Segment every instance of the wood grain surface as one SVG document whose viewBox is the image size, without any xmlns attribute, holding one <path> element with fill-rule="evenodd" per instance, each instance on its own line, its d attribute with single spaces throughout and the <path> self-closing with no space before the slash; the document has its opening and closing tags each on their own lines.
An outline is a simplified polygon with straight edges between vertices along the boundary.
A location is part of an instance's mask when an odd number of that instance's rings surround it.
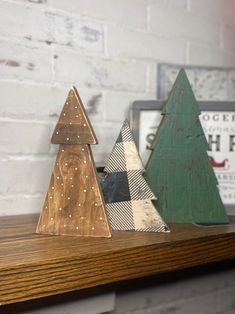
<svg viewBox="0 0 235 314">
<path fill-rule="evenodd" d="M 89 144 L 96 144 L 97 140 L 78 93 L 75 87 L 71 87 L 59 119 L 54 131 L 51 142 L 55 144 L 61 144 L 60 148 L 52 174 L 49 186 L 36 231 L 37 233 L 59 235 L 93 236 L 94 237 L 111 237 L 110 229 L 105 210 L 105 206 L 98 179 L 91 150 Z"/>
<path fill-rule="evenodd" d="M 127 279 L 139 278 L 163 272 L 171 271 L 208 263 L 230 259 L 235 259 L 235 224 L 213 227 L 200 227 L 188 224 L 171 224 L 171 233 L 114 232 L 112 238 L 75 237 L 40 235 L 34 233 L 38 217 L 37 215 L 26 215 L 24 216 L 2 217 L 0 223 L 0 304 L 7 304 L 88 288 L 121 281 Z"/>
<path fill-rule="evenodd" d="M 60 235 L 68 235 L 102 237 L 110 237 L 111 235 L 106 215 L 104 203 L 97 176 L 91 151 L 89 145 L 61 145 L 52 174 L 48 190 L 37 228 L 37 233 Z"/>
<path fill-rule="evenodd" d="M 54 132 L 52 136 L 51 143 L 56 144 L 97 144 L 98 142 L 93 129 L 89 120 L 86 114 L 84 107 L 77 91 L 75 87 L 72 87 L 69 92 L 63 108 L 58 122 L 55 128 Z"/>
<path fill-rule="evenodd" d="M 204 223 L 225 224 L 229 222 L 226 212 L 219 193 L 217 178 L 209 161 L 207 152 L 208 148 L 208 144 L 199 117 L 200 113 L 200 109 L 194 95 L 185 71 L 181 70 L 176 79 L 171 92 L 162 112 L 163 117 L 157 131 L 152 147 L 152 152 L 146 166 L 146 170 L 144 176 L 157 198 L 153 202 L 160 214 L 167 223 Z"/>
</svg>

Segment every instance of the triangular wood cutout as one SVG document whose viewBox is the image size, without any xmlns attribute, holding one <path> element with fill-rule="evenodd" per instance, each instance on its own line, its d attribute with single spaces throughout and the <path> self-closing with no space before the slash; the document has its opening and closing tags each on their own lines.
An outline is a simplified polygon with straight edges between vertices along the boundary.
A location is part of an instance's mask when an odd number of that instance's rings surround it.
<svg viewBox="0 0 235 314">
<path fill-rule="evenodd" d="M 69 92 L 59 119 L 52 136 L 51 143 L 56 144 L 98 144 L 97 139 L 94 132 L 89 120 L 86 114 L 84 107 L 77 91 L 75 87 L 72 87 Z"/>
<path fill-rule="evenodd" d="M 132 130 L 131 132 L 127 119 L 123 125 L 117 140 L 104 170 L 106 174 L 104 178 L 101 182 L 103 192 L 106 204 L 107 211 L 110 223 L 113 230 L 130 230 L 156 232 L 164 232 L 169 231 L 169 229 L 160 216 L 154 207 L 151 201 L 152 199 L 156 199 L 142 175 L 144 169 L 136 148 L 133 137 Z"/>
<path fill-rule="evenodd" d="M 163 112 L 163 118 L 157 132 L 156 137 L 152 146 L 153 150 L 146 168 L 145 177 L 151 188 L 158 198 L 154 203 L 162 216 L 167 223 L 203 223 L 216 224 L 229 222 L 224 206 L 221 200 L 217 186 L 218 182 L 209 161 L 207 153 L 208 145 L 199 118 L 200 111 L 189 82 L 184 70 L 181 70 L 177 78 Z"/>
<path fill-rule="evenodd" d="M 39 220 L 36 232 L 44 234 L 84 236 L 101 237 L 110 237 L 111 235 L 106 213 L 105 206 L 97 175 L 92 153 L 89 145 L 84 143 L 89 140 L 94 133 L 90 126 L 90 123 L 84 111 L 81 119 L 85 119 L 90 133 L 86 132 L 78 133 L 74 132 L 81 130 L 78 128 L 74 128 L 72 133 L 66 133 L 66 130 L 70 130 L 70 120 L 61 120 L 64 124 L 63 137 L 60 138 L 61 142 L 60 148 L 52 174 L 49 186 L 42 211 Z M 80 140 L 83 144 L 64 144 L 64 138 L 71 136 L 75 136 L 80 135 Z M 66 112 L 63 108 L 62 115 L 64 111 L 67 116 L 71 118 L 70 108 L 73 113 L 75 102 L 69 102 Z M 69 94 L 70 96 L 66 99 L 74 99 L 73 89 Z M 56 130 L 59 128 L 57 124 Z"/>
</svg>

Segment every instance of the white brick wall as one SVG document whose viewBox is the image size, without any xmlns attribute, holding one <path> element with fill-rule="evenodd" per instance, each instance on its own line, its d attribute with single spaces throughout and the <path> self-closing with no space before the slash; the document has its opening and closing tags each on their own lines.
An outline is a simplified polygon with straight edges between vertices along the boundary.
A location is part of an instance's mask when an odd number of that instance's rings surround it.
<svg viewBox="0 0 235 314">
<path fill-rule="evenodd" d="M 18 159 L 8 160 L 2 160 L 0 164 L 0 173 L 6 172 L 10 175 L 2 177 L 0 184 L 0 194 L 36 194 L 45 193 L 46 191 L 52 168 L 53 160 L 51 159 L 27 160 L 27 162 L 18 157 Z"/>
<path fill-rule="evenodd" d="M 110 56 L 114 57 L 123 58 L 135 58 L 147 60 L 155 59 L 161 60 L 182 63 L 184 63 L 185 59 L 185 51 L 186 41 L 182 38 L 164 38 L 155 34 L 144 31 L 141 32 L 137 30 L 127 30 L 126 28 L 118 26 L 110 26 L 107 30 L 107 52 Z M 171 53 L 174 49 L 174 54 Z"/>
<path fill-rule="evenodd" d="M 217 45 L 219 44 L 219 26 L 219 20 L 209 19 L 202 16 L 198 14 L 177 8 L 168 6 L 169 7 L 163 7 L 158 5 L 158 0 L 156 0 L 151 4 L 149 10 L 150 14 L 149 27 L 152 32 L 156 34 L 168 37 L 181 38 L 202 41 L 207 43 L 211 43 Z"/>
<path fill-rule="evenodd" d="M 109 89 L 129 91 L 143 92 L 145 91 L 146 71 L 146 65 L 134 60 L 115 60 L 90 56 L 88 57 L 81 54 L 81 53 L 70 48 L 65 49 L 54 49 L 57 56 L 55 60 L 55 80 L 62 84 L 65 83 L 75 82 L 76 86 L 79 86 L 92 88 Z"/>
<path fill-rule="evenodd" d="M 22 155 L 35 154 L 35 158 L 43 154 L 49 154 L 50 146 L 49 140 L 50 132 L 50 124 L 39 121 L 20 120 L 16 119 L 0 118 L 0 152 L 3 156 L 7 158 L 11 154 L 18 155 Z"/>
<path fill-rule="evenodd" d="M 92 147 L 98 165 L 103 165 L 112 147 L 124 118 L 128 116 L 128 109 L 131 102 L 138 99 L 152 99 L 156 96 L 157 63 L 164 62 L 213 66 L 235 66 L 235 0 L 229 0 L 56 0 L 1 0 L 0 5 L 0 170 L 1 175 L 0 188 L 0 215 L 35 213 L 40 211 L 58 146 L 50 144 L 50 138 L 70 85 L 75 85 L 79 91 L 92 122 L 100 144 Z M 230 314 L 234 313 L 234 272 L 212 277 L 158 287 L 131 293 L 118 295 L 115 313 L 150 314 L 166 313 L 175 314 L 198 313 L 198 305 L 202 314 L 223 313 Z M 234 85 L 234 75 L 231 75 L 230 84 Z M 213 313 L 212 303 L 216 309 Z"/>
<path fill-rule="evenodd" d="M 63 86 L 53 86 L 42 84 L 23 82 L 4 80 L 0 81 L 0 96 L 5 100 L 1 102 L 0 109 L 0 117 L 8 117 L 16 119 L 17 118 L 24 119 L 24 118 L 28 120 L 37 118 L 38 121 L 43 119 L 50 122 L 50 119 L 54 117 L 58 117 L 59 113 L 58 109 L 60 102 L 62 107 L 61 99 L 65 98 L 67 94 L 67 88 Z"/>
<path fill-rule="evenodd" d="M 147 17 L 146 12 L 147 8 L 148 0 L 121 0 L 117 1 L 113 0 L 100 0 L 96 1 L 90 0 L 72 0 L 68 1 L 60 0 L 52 0 L 52 7 L 67 12 L 75 14 L 81 16 L 85 16 L 106 22 L 129 26 L 139 29 L 146 28 L 147 24 Z"/>
<path fill-rule="evenodd" d="M 0 215 L 40 211 L 38 198 L 43 199 L 48 177 L 48 167 L 41 166 L 47 162 L 51 165 L 58 147 L 50 144 L 50 137 L 70 86 L 75 85 L 79 91 L 99 139 L 99 144 L 93 150 L 98 165 L 103 165 L 111 149 L 123 119 L 128 116 L 128 109 L 131 102 L 138 99 L 152 99 L 156 96 L 157 63 L 167 62 L 215 66 L 235 66 L 235 60 L 235 5 L 233 0 L 226 1 L 218 0 L 98 0 L 1 0 L 0 5 L 0 92 L 1 99 L 0 112 L 0 165 L 3 175 L 0 191 L 0 202 L 4 202 L 4 207 L 0 207 Z M 39 168 L 40 176 L 38 180 L 27 178 L 23 171 L 26 164 L 28 173 L 35 173 L 34 167 Z M 20 190 L 11 188 L 13 174 L 21 178 Z M 12 204 L 18 204 L 15 210 Z M 27 180 L 34 182 L 30 184 Z"/>
</svg>

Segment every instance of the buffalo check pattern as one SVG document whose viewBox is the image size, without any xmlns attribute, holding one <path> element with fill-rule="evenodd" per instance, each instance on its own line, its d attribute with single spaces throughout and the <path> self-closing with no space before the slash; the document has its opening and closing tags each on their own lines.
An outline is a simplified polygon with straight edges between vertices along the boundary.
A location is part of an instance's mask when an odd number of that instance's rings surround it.
<svg viewBox="0 0 235 314">
<path fill-rule="evenodd" d="M 122 231 L 129 230 L 135 230 L 134 218 L 132 210 L 132 205 L 130 201 L 123 201 L 125 202 L 120 202 L 108 203 L 106 206 L 110 224 L 112 229 L 115 230 L 124 230 Z"/>
<path fill-rule="evenodd" d="M 162 219 L 157 211 L 151 201 L 156 198 L 142 175 L 144 168 L 139 156 L 129 124 L 127 120 L 125 120 L 104 170 L 106 174 L 101 183 L 104 197 L 106 204 L 107 213 L 109 218 L 110 224 L 113 230 L 132 230 L 150 232 L 165 232 L 170 230 Z"/>
</svg>

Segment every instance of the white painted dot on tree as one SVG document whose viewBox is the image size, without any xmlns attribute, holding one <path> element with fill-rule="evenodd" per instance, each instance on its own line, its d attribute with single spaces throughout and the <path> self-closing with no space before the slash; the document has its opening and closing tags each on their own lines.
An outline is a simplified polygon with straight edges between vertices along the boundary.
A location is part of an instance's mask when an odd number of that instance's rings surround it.
<svg viewBox="0 0 235 314">
<path fill-rule="evenodd" d="M 88 178 L 88 175 L 84 176 L 87 178 Z"/>
<path fill-rule="evenodd" d="M 84 165 L 86 162 L 86 160 L 84 160 Z"/>
<path fill-rule="evenodd" d="M 98 206 L 98 203 L 95 203 L 95 206 Z"/>
<path fill-rule="evenodd" d="M 57 175 L 57 179 L 60 179 L 59 175 L 58 177 Z"/>
<path fill-rule="evenodd" d="M 74 116 L 77 118 L 78 118 L 78 115 Z"/>
<path fill-rule="evenodd" d="M 72 178 L 74 177 L 70 177 L 70 180 L 74 179 Z"/>
<path fill-rule="evenodd" d="M 75 185 L 71 185 L 72 189 L 74 186 Z"/>
<path fill-rule="evenodd" d="M 66 116 L 66 113 L 63 113 L 64 116 Z"/>
<path fill-rule="evenodd" d="M 57 132 L 56 130 L 56 134 L 59 134 L 58 130 Z"/>
<path fill-rule="evenodd" d="M 84 122 L 83 126 L 86 127 L 86 124 Z"/>
<path fill-rule="evenodd" d="M 70 214 L 69 217 L 70 218 L 73 216 Z"/>
<path fill-rule="evenodd" d="M 60 150 L 63 152 L 64 152 L 64 149 Z"/>
<path fill-rule="evenodd" d="M 65 139 L 68 141 L 71 139 L 68 137 Z"/>
<path fill-rule="evenodd" d="M 52 222 L 53 221 L 53 217 L 51 217 Z"/>
<path fill-rule="evenodd" d="M 92 186 L 92 190 L 94 190 L 94 186 Z"/>
<path fill-rule="evenodd" d="M 50 200 L 51 199 L 54 197 L 50 196 Z"/>
<path fill-rule="evenodd" d="M 69 165 L 67 164 L 69 163 L 65 163 L 65 166 Z"/>
<path fill-rule="evenodd" d="M 79 134 L 78 136 L 77 134 L 77 138 L 80 138 Z"/>
<path fill-rule="evenodd" d="M 61 183 L 61 186 L 63 186 L 63 183 Z"/>
<path fill-rule="evenodd" d="M 70 197 L 66 198 L 69 200 L 70 200 Z"/>
<path fill-rule="evenodd" d="M 43 227 L 47 226 L 45 225 L 44 223 Z"/>
<path fill-rule="evenodd" d="M 79 168 L 75 167 L 75 171 L 79 170 L 77 169 Z"/>
<path fill-rule="evenodd" d="M 60 211 L 63 209 L 60 207 L 59 210 Z"/>
<path fill-rule="evenodd" d="M 100 217 L 100 220 L 103 220 L 103 217 Z"/>
<path fill-rule="evenodd" d="M 86 149 L 83 148 L 80 150 L 84 151 Z"/>
<path fill-rule="evenodd" d="M 82 215 L 81 219 L 84 220 L 84 217 Z"/>
<path fill-rule="evenodd" d="M 79 107 L 75 106 L 75 110 L 76 109 Z"/>
<path fill-rule="evenodd" d="M 45 208 L 47 209 L 49 207 L 46 206 Z"/>
<path fill-rule="evenodd" d="M 69 122 L 70 125 L 72 125 L 72 122 Z"/>
<path fill-rule="evenodd" d="M 52 190 L 54 190 L 54 186 L 52 186 Z"/>
<path fill-rule="evenodd" d="M 78 225 L 76 228 L 77 229 L 79 229 Z"/>
<path fill-rule="evenodd" d="M 66 102 L 66 104 L 69 104 L 69 102 Z"/>
<path fill-rule="evenodd" d="M 81 206 L 80 202 L 79 204 L 78 202 L 78 206 Z"/>
<path fill-rule="evenodd" d="M 84 193 L 88 192 L 86 191 L 88 190 L 84 189 Z"/>
<path fill-rule="evenodd" d="M 64 224 L 64 227 L 66 227 L 66 224 Z"/>
<path fill-rule="evenodd" d="M 92 230 L 95 230 L 94 226 L 93 228 L 92 226 Z"/>
</svg>

